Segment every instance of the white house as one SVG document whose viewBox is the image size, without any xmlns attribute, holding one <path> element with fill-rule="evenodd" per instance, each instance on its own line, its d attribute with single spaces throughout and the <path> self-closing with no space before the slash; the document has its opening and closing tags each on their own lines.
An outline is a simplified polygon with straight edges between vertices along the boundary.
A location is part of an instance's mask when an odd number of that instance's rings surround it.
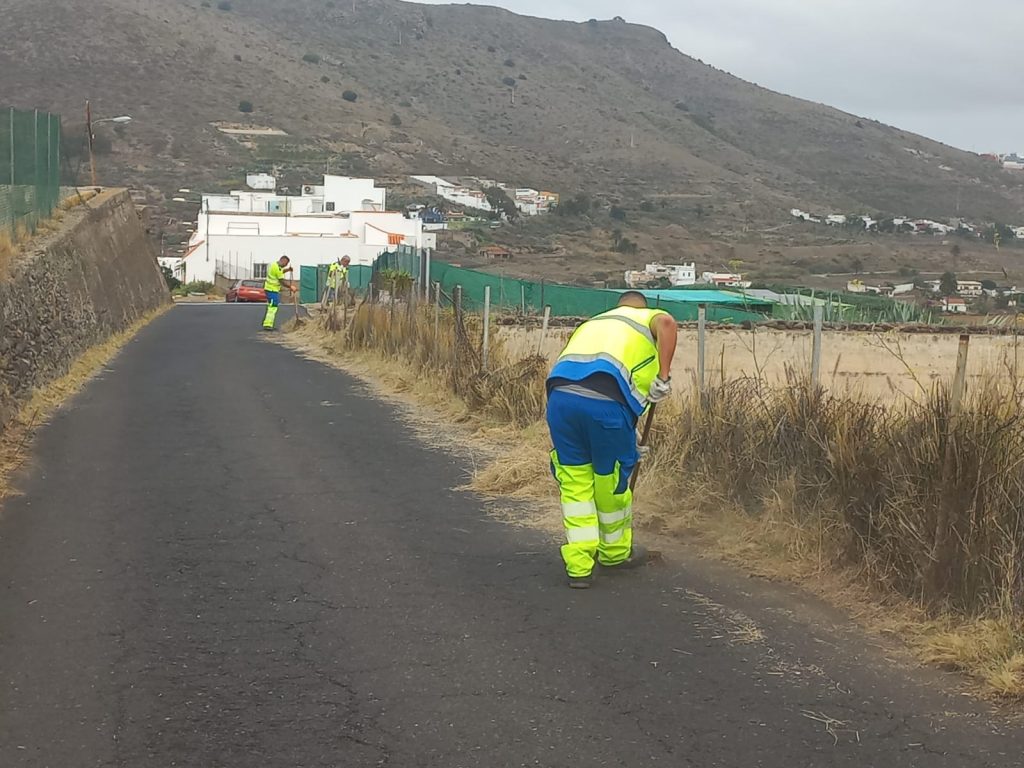
<svg viewBox="0 0 1024 768">
<path fill-rule="evenodd" d="M 957 297 L 945 297 L 943 300 L 943 310 L 948 313 L 959 314 L 966 314 L 968 310 L 967 303 L 963 298 Z"/>
<path fill-rule="evenodd" d="M 957 283 L 957 293 L 962 296 L 973 297 L 979 297 L 983 295 L 983 290 L 982 283 L 978 281 L 958 280 Z"/>
<path fill-rule="evenodd" d="M 324 196 L 320 204 L 316 195 L 260 197 L 264 193 L 233 193 L 229 196 L 204 196 L 196 227 L 183 260 L 184 281 L 213 281 L 217 274 L 230 279 L 259 278 L 265 276 L 268 265 L 283 255 L 290 256 L 294 268 L 326 264 L 347 255 L 355 265 L 369 265 L 383 252 L 403 244 L 419 249 L 436 246 L 436 235 L 425 233 L 420 218 L 407 218 L 401 213 L 374 209 L 385 204 L 384 190 L 376 188 L 372 180 L 327 176 L 324 181 Z M 342 211 L 338 205 L 353 203 L 358 207 Z M 227 198 L 237 201 L 232 208 Z"/>
<path fill-rule="evenodd" d="M 646 265 L 644 271 L 626 271 L 625 276 L 626 285 L 630 287 L 639 287 L 651 284 L 661 279 L 667 279 L 673 287 L 690 286 L 696 283 L 695 263 L 668 265 L 653 263 Z"/>
<path fill-rule="evenodd" d="M 701 282 L 719 287 L 741 288 L 745 289 L 751 287 L 751 281 L 745 280 L 741 274 L 733 273 L 722 273 L 704 272 L 701 277 Z"/>
<path fill-rule="evenodd" d="M 183 261 L 183 257 L 179 255 L 173 256 L 159 256 L 157 259 L 159 266 L 169 269 L 176 279 L 181 280 L 184 273 Z"/>
<path fill-rule="evenodd" d="M 272 175 L 264 173 L 251 173 L 246 175 L 246 185 L 251 189 L 265 191 L 276 191 L 276 178 Z"/>
</svg>

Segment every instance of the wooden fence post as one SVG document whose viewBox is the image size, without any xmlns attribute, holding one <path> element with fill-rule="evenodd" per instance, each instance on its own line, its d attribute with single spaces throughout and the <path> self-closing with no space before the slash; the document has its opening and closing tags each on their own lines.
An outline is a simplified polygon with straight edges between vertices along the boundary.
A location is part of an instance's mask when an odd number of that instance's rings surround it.
<svg viewBox="0 0 1024 768">
<path fill-rule="evenodd" d="M 820 384 L 820 376 L 822 344 L 823 310 L 824 308 L 820 305 L 816 304 L 813 308 L 813 341 L 812 356 L 811 379 L 812 387 L 817 388 Z"/>
<path fill-rule="evenodd" d="M 706 354 L 706 321 L 707 309 L 706 304 L 698 304 L 698 356 L 697 365 L 698 391 L 702 394 L 705 390 L 706 374 L 705 376 Z"/>
<path fill-rule="evenodd" d="M 485 286 L 484 293 L 483 324 L 482 357 L 482 367 L 485 372 L 488 370 L 489 354 L 489 337 L 490 315 L 491 291 L 490 286 Z"/>
<path fill-rule="evenodd" d="M 545 306 L 542 327 L 542 331 L 538 342 L 537 355 L 541 356 L 543 351 L 543 347 L 546 337 L 548 331 L 551 313 L 551 306 Z"/>
<path fill-rule="evenodd" d="M 956 437 L 965 389 L 970 336 L 966 334 L 960 336 L 957 363 L 950 395 L 948 420 L 946 425 L 945 446 L 942 474 L 943 488 L 936 520 L 926 587 L 929 599 L 934 603 L 940 602 L 949 586 L 955 543 L 954 532 L 956 513 L 961 501 L 957 498 Z"/>
<path fill-rule="evenodd" d="M 459 357 L 460 335 L 462 328 L 463 317 L 462 312 L 462 285 L 455 285 L 453 292 L 454 336 L 453 353 L 452 374 L 456 382 L 462 381 L 459 372 Z"/>
<path fill-rule="evenodd" d="M 439 336 L 439 326 L 441 302 L 441 287 L 440 282 L 435 282 L 434 285 L 435 290 L 434 307 L 434 342 L 436 346 Z"/>
</svg>

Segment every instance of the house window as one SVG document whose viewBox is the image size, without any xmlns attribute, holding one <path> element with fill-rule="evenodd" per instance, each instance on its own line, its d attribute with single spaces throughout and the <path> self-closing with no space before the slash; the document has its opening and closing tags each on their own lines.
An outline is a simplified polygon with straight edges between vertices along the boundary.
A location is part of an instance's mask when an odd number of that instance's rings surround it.
<svg viewBox="0 0 1024 768">
<path fill-rule="evenodd" d="M 268 263 L 253 263 L 253 279 L 267 279 Z"/>
<path fill-rule="evenodd" d="M 334 212 L 335 210 L 335 202 L 326 202 L 325 205 L 325 210 L 329 212 Z"/>
</svg>

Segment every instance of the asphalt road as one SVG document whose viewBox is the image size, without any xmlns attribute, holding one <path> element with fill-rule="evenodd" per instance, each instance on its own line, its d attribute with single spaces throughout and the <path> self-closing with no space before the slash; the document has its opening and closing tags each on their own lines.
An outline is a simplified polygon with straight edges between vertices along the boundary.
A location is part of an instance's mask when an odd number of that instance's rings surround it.
<svg viewBox="0 0 1024 768">
<path fill-rule="evenodd" d="M 816 607 L 776 587 L 682 558 L 638 572 L 604 577 L 587 593 L 565 588 L 555 545 L 545 534 L 497 522 L 474 496 L 451 490 L 466 479 L 461 461 L 421 445 L 387 405 L 372 398 L 354 380 L 259 337 L 260 307 L 178 306 L 144 330 L 104 372 L 41 432 L 32 467 L 20 481 L 24 495 L 8 500 L 0 526 L 0 766 L 254 768 L 424 766 L 463 768 L 511 766 L 898 767 L 1020 766 L 1023 741 L 1019 728 L 1001 723 L 964 697 L 942 692 L 923 673 L 907 671 Z"/>
</svg>

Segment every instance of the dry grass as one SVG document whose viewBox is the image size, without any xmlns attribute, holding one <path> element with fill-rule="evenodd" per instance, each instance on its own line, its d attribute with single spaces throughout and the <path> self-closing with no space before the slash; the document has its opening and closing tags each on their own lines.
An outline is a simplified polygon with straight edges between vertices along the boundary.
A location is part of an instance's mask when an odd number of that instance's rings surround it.
<svg viewBox="0 0 1024 768">
<path fill-rule="evenodd" d="M 24 247 L 33 237 L 46 235 L 58 231 L 64 218 L 65 210 L 63 204 L 48 218 L 38 221 L 34 232 L 30 231 L 28 225 L 23 222 L 17 223 L 13 231 L 3 230 L 0 234 L 0 280 L 4 280 L 9 278 L 16 258 L 22 251 Z"/>
<path fill-rule="evenodd" d="M 888 627 L 927 661 L 968 673 L 1001 697 L 1024 697 L 1024 582 L 1020 565 L 1024 539 L 1024 395 L 1015 376 L 977 375 L 958 418 L 951 419 L 948 388 L 941 382 L 921 386 L 917 398 L 891 398 L 883 405 L 862 395 L 813 388 L 790 366 L 783 385 L 764 377 L 721 378 L 701 395 L 692 387 L 660 409 L 638 489 L 644 512 L 640 526 L 695 541 L 711 553 L 760 574 L 802 582 L 855 609 L 871 627 Z M 450 312 L 439 316 L 435 334 L 432 310 L 363 306 L 345 334 L 319 331 L 320 341 L 341 354 L 385 361 L 390 368 L 405 371 L 400 385 L 477 427 L 513 426 L 494 437 L 513 445 L 475 473 L 472 488 L 484 494 L 534 500 L 555 500 L 555 489 L 548 472 L 548 440 L 542 420 L 547 359 L 530 355 L 535 343 L 501 339 L 493 350 L 494 371 L 485 375 L 480 369 L 477 328 L 460 328 Z"/>
<path fill-rule="evenodd" d="M 143 327 L 169 309 L 168 304 L 148 314 L 128 329 L 112 336 L 104 342 L 89 349 L 78 358 L 64 376 L 35 391 L 7 425 L 0 430 L 0 501 L 12 492 L 9 483 L 12 475 L 22 467 L 27 460 L 32 439 L 36 431 L 63 403 L 76 394 L 106 365 L 113 359 L 124 345 Z"/>
</svg>

